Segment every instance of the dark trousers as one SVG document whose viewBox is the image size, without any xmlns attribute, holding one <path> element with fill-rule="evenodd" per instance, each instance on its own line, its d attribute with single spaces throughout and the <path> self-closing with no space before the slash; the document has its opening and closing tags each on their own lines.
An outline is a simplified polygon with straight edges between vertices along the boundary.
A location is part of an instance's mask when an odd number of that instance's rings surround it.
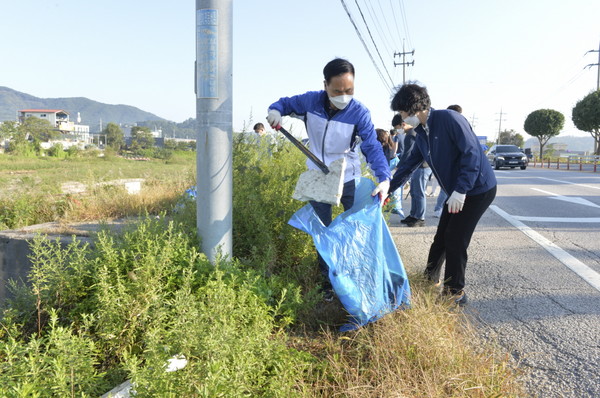
<svg viewBox="0 0 600 398">
<path fill-rule="evenodd" d="M 318 216 L 325 226 L 329 226 L 332 221 L 332 205 L 325 203 L 310 201 L 310 203 Z M 351 208 L 354 202 L 355 188 L 355 180 L 353 179 L 344 184 L 342 193 L 341 202 L 345 211 Z M 328 266 L 319 253 L 317 252 L 319 268 L 324 280 L 323 285 L 324 289 L 331 289 L 331 285 L 328 274 Z"/>
<path fill-rule="evenodd" d="M 465 287 L 465 273 L 468 256 L 467 251 L 473 233 L 479 220 L 496 196 L 496 186 L 488 191 L 478 195 L 466 196 L 462 212 L 452 214 L 448 212 L 448 207 L 444 206 L 433 242 L 430 248 L 424 276 L 435 282 L 439 282 L 441 266 L 446 262 L 444 281 L 445 288 L 452 294 L 457 293 Z"/>
</svg>

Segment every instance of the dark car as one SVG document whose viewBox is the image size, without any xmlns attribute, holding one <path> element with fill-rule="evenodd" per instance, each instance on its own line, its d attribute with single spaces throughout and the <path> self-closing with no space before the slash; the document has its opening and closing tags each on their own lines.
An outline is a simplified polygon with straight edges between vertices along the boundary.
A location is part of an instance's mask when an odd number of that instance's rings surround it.
<svg viewBox="0 0 600 398">
<path fill-rule="evenodd" d="M 493 145 L 487 153 L 487 157 L 491 165 L 497 170 L 503 167 L 508 167 L 512 168 L 519 167 L 523 170 L 525 170 L 528 164 L 528 158 L 524 152 L 520 148 L 515 145 Z"/>
</svg>

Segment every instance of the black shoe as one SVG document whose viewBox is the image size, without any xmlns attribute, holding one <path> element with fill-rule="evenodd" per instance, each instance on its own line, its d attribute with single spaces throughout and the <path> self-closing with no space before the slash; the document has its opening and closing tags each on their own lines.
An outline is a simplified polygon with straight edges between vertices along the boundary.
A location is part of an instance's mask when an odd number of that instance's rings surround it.
<svg viewBox="0 0 600 398">
<path fill-rule="evenodd" d="M 425 225 L 425 220 L 414 219 L 410 221 L 404 224 L 409 227 L 424 227 Z"/>
<path fill-rule="evenodd" d="M 401 219 L 401 223 L 406 224 L 411 223 L 409 222 L 417 221 L 417 219 L 409 215 L 409 216 L 402 220 Z"/>
</svg>

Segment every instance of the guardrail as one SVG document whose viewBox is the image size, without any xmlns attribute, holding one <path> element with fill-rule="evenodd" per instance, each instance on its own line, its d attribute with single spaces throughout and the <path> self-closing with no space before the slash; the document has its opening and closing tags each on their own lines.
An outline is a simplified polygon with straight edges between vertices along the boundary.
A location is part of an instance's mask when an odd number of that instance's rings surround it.
<svg viewBox="0 0 600 398">
<path fill-rule="evenodd" d="M 593 156 L 585 156 L 573 155 L 565 158 L 541 159 L 534 158 L 530 160 L 529 165 L 533 167 L 562 169 L 567 170 L 589 171 L 596 172 L 600 171 L 599 164 L 600 166 L 600 156 L 595 155 Z"/>
</svg>

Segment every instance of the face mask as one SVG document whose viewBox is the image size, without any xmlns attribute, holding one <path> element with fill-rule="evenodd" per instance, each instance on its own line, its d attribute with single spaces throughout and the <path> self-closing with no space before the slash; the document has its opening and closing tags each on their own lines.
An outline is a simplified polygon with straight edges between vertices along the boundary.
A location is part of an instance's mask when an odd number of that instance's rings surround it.
<svg viewBox="0 0 600 398">
<path fill-rule="evenodd" d="M 334 106 L 340 110 L 342 110 L 349 104 L 353 97 L 352 95 L 339 95 L 341 96 L 329 97 L 329 99 Z"/>
<path fill-rule="evenodd" d="M 408 118 L 403 119 L 404 122 L 410 125 L 414 128 L 418 126 L 420 123 L 420 122 L 419 118 L 415 115 L 411 116 L 406 117 Z"/>
</svg>

